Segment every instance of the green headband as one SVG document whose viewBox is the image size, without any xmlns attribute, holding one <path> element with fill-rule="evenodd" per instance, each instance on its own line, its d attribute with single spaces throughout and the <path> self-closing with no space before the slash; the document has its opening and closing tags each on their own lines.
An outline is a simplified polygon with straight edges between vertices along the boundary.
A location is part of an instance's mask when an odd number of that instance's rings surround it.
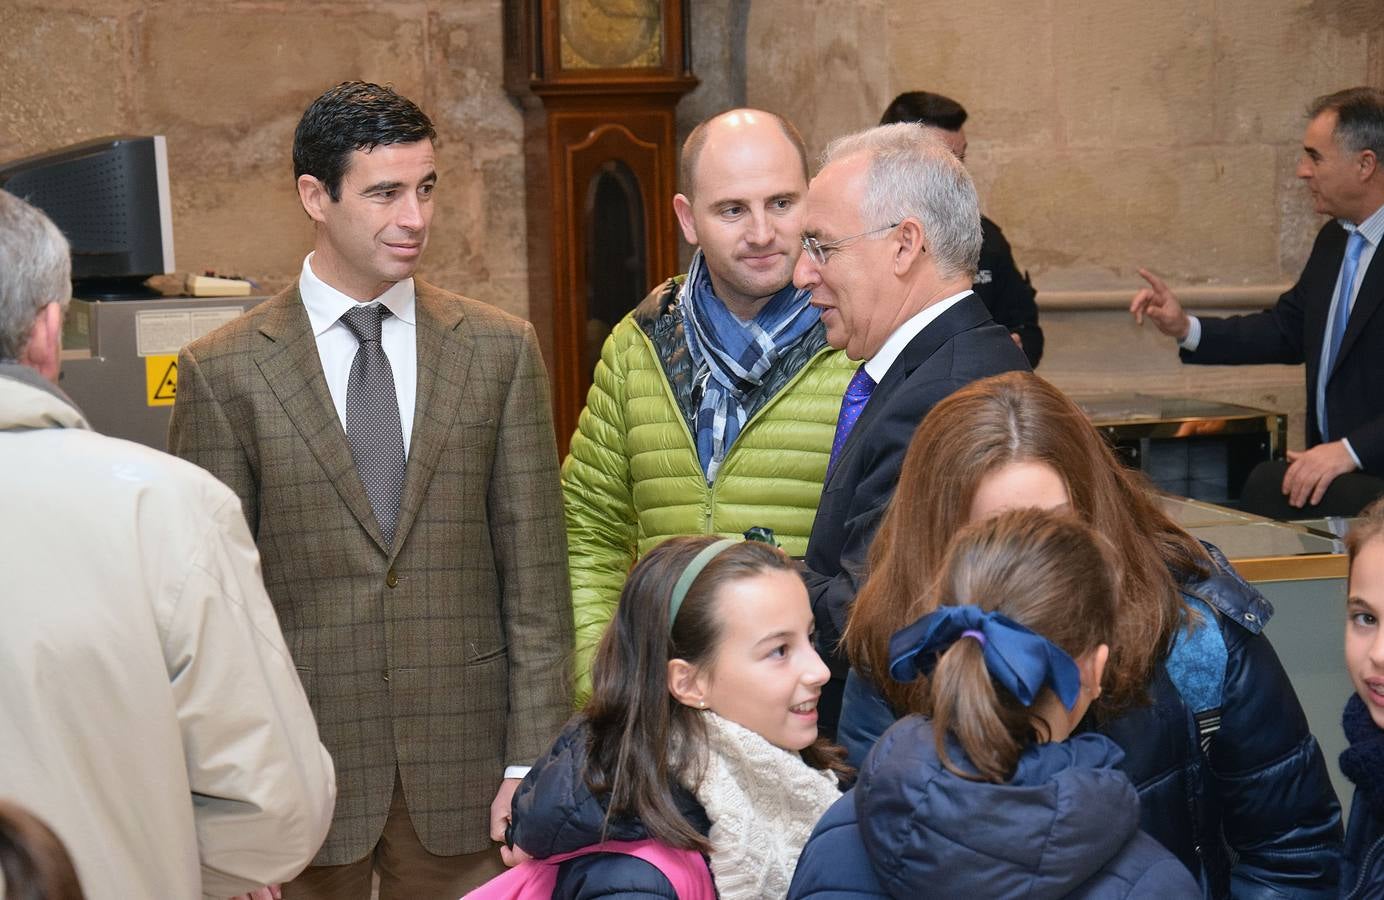
<svg viewBox="0 0 1384 900">
<path fill-rule="evenodd" d="M 692 584 L 711 560 L 728 548 L 738 545 L 743 541 L 729 539 L 722 539 L 707 546 L 690 561 L 674 586 L 670 599 L 668 623 L 668 629 L 670 637 L 679 611 Z"/>
</svg>

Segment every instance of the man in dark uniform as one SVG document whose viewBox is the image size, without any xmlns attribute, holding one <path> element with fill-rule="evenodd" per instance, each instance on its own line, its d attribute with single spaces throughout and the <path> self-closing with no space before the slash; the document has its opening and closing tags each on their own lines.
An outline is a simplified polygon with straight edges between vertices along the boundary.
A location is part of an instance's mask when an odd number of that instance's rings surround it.
<svg viewBox="0 0 1384 900">
<path fill-rule="evenodd" d="M 1038 320 L 1035 291 L 1026 275 L 1018 270 L 1009 244 L 998 226 L 986 217 L 981 216 L 982 242 L 978 268 L 973 288 L 997 323 L 1005 326 L 1024 351 L 1031 366 L 1036 367 L 1042 356 L 1044 338 Z M 923 91 L 911 91 L 900 94 L 889 104 L 880 120 L 880 125 L 911 121 L 937 130 L 937 135 L 961 161 L 965 162 L 967 141 L 963 126 L 968 117 L 967 111 L 956 101 L 942 95 Z"/>
</svg>

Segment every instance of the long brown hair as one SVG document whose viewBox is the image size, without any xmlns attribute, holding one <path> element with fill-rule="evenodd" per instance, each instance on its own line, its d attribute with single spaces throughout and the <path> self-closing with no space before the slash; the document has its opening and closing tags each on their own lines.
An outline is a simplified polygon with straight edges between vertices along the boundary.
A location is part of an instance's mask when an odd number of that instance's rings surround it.
<svg viewBox="0 0 1384 900">
<path fill-rule="evenodd" d="M 593 665 L 593 693 L 584 710 L 591 735 L 584 781 L 595 796 L 608 796 L 607 822 L 622 815 L 639 819 L 652 838 L 672 847 L 710 852 L 709 842 L 680 813 L 669 787 L 685 773 L 702 771 L 705 728 L 701 713 L 678 702 L 668 690 L 668 662 L 679 658 L 701 668 L 713 663 L 724 632 L 717 597 L 725 584 L 776 570 L 797 572 L 792 560 L 773 545 L 749 540 L 718 553 L 691 583 L 670 633 L 668 618 L 670 599 L 677 580 L 697 554 L 720 537 L 675 537 L 655 547 L 633 568 L 622 592 L 613 620 L 602 640 Z M 800 752 L 804 761 L 813 767 L 846 773 L 840 750 L 821 740 Z"/>
<path fill-rule="evenodd" d="M 48 825 L 31 813 L 11 802 L 0 801 L 0 872 L 5 895 L 13 900 L 83 900 L 84 895 L 70 857 L 64 845 Z"/>
<path fill-rule="evenodd" d="M 937 404 L 920 426 L 906 454 L 896 491 L 870 549 L 867 579 L 852 608 L 842 641 L 853 664 L 882 691 L 897 711 L 912 710 L 919 702 L 916 685 L 900 685 L 887 678 L 889 637 L 934 608 L 937 600 L 929 592 L 949 539 L 967 523 L 974 495 L 983 478 L 1013 462 L 1040 462 L 1049 466 L 1063 478 L 1074 513 L 1112 543 L 1123 565 L 1116 593 L 1116 626 L 1098 715 L 1106 717 L 1145 700 L 1155 665 L 1165 657 L 1186 610 L 1176 582 L 1207 574 L 1211 562 L 1203 547 L 1163 513 L 1141 477 L 1123 467 L 1080 409 L 1052 385 L 1031 373 L 1007 373 L 971 383 Z"/>
<path fill-rule="evenodd" d="M 1113 558 L 1094 531 L 1066 513 L 1018 508 L 966 527 L 955 536 L 941 564 L 932 593 L 938 606 L 971 605 L 1001 614 L 1039 634 L 1075 658 L 1109 642 L 1115 628 Z M 1023 749 L 1035 741 L 1049 739 L 1052 731 L 1013 695 L 996 684 L 987 670 L 980 642 L 962 638 L 942 653 L 930 679 L 920 679 L 925 704 L 917 711 L 932 716 L 938 755 L 947 769 L 963 777 L 1000 783 L 1011 778 Z M 945 747 L 948 732 L 962 745 L 978 776 L 952 762 Z"/>
</svg>

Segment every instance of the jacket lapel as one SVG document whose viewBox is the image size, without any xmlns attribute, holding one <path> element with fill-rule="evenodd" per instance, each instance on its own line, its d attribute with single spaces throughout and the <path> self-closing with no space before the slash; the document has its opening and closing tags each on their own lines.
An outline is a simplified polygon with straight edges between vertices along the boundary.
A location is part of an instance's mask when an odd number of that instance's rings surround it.
<svg viewBox="0 0 1384 900">
<path fill-rule="evenodd" d="M 936 352 L 959 333 L 983 324 L 991 317 L 977 295 L 973 293 L 962 299 L 936 319 L 924 327 L 907 345 L 875 389 L 842 448 L 841 456 L 824 491 L 845 467 L 846 458 L 853 454 L 862 439 L 858 437 L 869 430 L 870 423 L 881 415 L 888 404 L 888 396 L 903 386 L 908 378 Z"/>
<path fill-rule="evenodd" d="M 395 538 L 395 548 L 401 547 L 419 511 L 446 440 L 460 410 L 467 375 L 474 353 L 474 340 L 462 326 L 464 315 L 461 304 L 448 300 L 446 294 L 416 279 L 417 294 L 417 385 L 413 428 L 399 520 Z"/>
<path fill-rule="evenodd" d="M 1377 247 L 1370 264 L 1361 283 L 1358 295 L 1353 302 L 1345 333 L 1333 367 L 1333 373 L 1365 330 L 1366 324 L 1384 300 L 1384 247 Z"/>
<path fill-rule="evenodd" d="M 259 329 L 269 342 L 255 354 L 255 362 L 291 421 L 346 505 L 377 544 L 387 551 L 370 503 L 356 469 L 349 445 L 326 384 L 315 339 L 296 285 L 274 299 L 275 307 Z"/>
</svg>

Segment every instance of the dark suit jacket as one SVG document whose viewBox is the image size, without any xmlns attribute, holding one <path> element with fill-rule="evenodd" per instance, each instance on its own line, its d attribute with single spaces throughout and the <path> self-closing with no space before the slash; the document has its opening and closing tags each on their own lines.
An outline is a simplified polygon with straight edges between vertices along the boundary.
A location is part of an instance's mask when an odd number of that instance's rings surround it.
<svg viewBox="0 0 1384 900">
<path fill-rule="evenodd" d="M 1305 363 L 1308 447 L 1321 443 L 1315 399 L 1320 360 L 1328 316 L 1348 236 L 1334 219 L 1321 228 L 1300 279 L 1269 311 L 1224 318 L 1201 317 L 1202 334 L 1197 352 L 1180 351 L 1184 362 L 1210 364 Z M 1340 351 L 1326 390 L 1327 415 L 1332 439 L 1347 437 L 1368 474 L 1384 476 L 1384 361 L 1384 257 L 1384 252 L 1376 252 L 1354 301 Z"/>
<path fill-rule="evenodd" d="M 333 865 L 359 860 L 376 843 L 388 814 L 397 765 L 413 824 L 427 850 L 445 856 L 487 848 L 489 806 L 507 764 L 530 764 L 548 746 L 570 711 L 568 696 L 572 618 L 565 567 L 565 534 L 545 371 L 531 326 L 490 306 L 417 282 L 417 397 L 402 505 L 393 546 L 384 545 L 323 375 L 314 337 L 296 285 L 182 350 L 178 393 L 170 428 L 171 451 L 209 470 L 238 493 L 262 557 L 263 575 L 337 773 L 338 797 L 332 828 L 314 864 Z"/>
<path fill-rule="evenodd" d="M 819 648 L 834 651 L 861 579 L 871 541 L 896 485 L 906 451 L 920 422 L 936 403 L 968 383 L 992 375 L 1030 368 L 1022 351 L 1013 343 L 1007 330 L 994 322 L 979 298 L 971 293 L 928 325 L 909 343 L 872 394 L 846 442 L 824 487 L 805 557 L 805 578 L 817 623 Z M 844 679 L 846 662 L 833 652 L 833 675 Z"/>
<path fill-rule="evenodd" d="M 996 322 L 1019 336 L 1030 365 L 1036 367 L 1041 359 L 1044 346 L 1044 336 L 1038 321 L 1035 290 L 1027 276 L 1018 270 L 1009 243 L 998 226 L 986 217 L 981 216 L 982 242 L 976 279 L 973 288 Z"/>
</svg>

